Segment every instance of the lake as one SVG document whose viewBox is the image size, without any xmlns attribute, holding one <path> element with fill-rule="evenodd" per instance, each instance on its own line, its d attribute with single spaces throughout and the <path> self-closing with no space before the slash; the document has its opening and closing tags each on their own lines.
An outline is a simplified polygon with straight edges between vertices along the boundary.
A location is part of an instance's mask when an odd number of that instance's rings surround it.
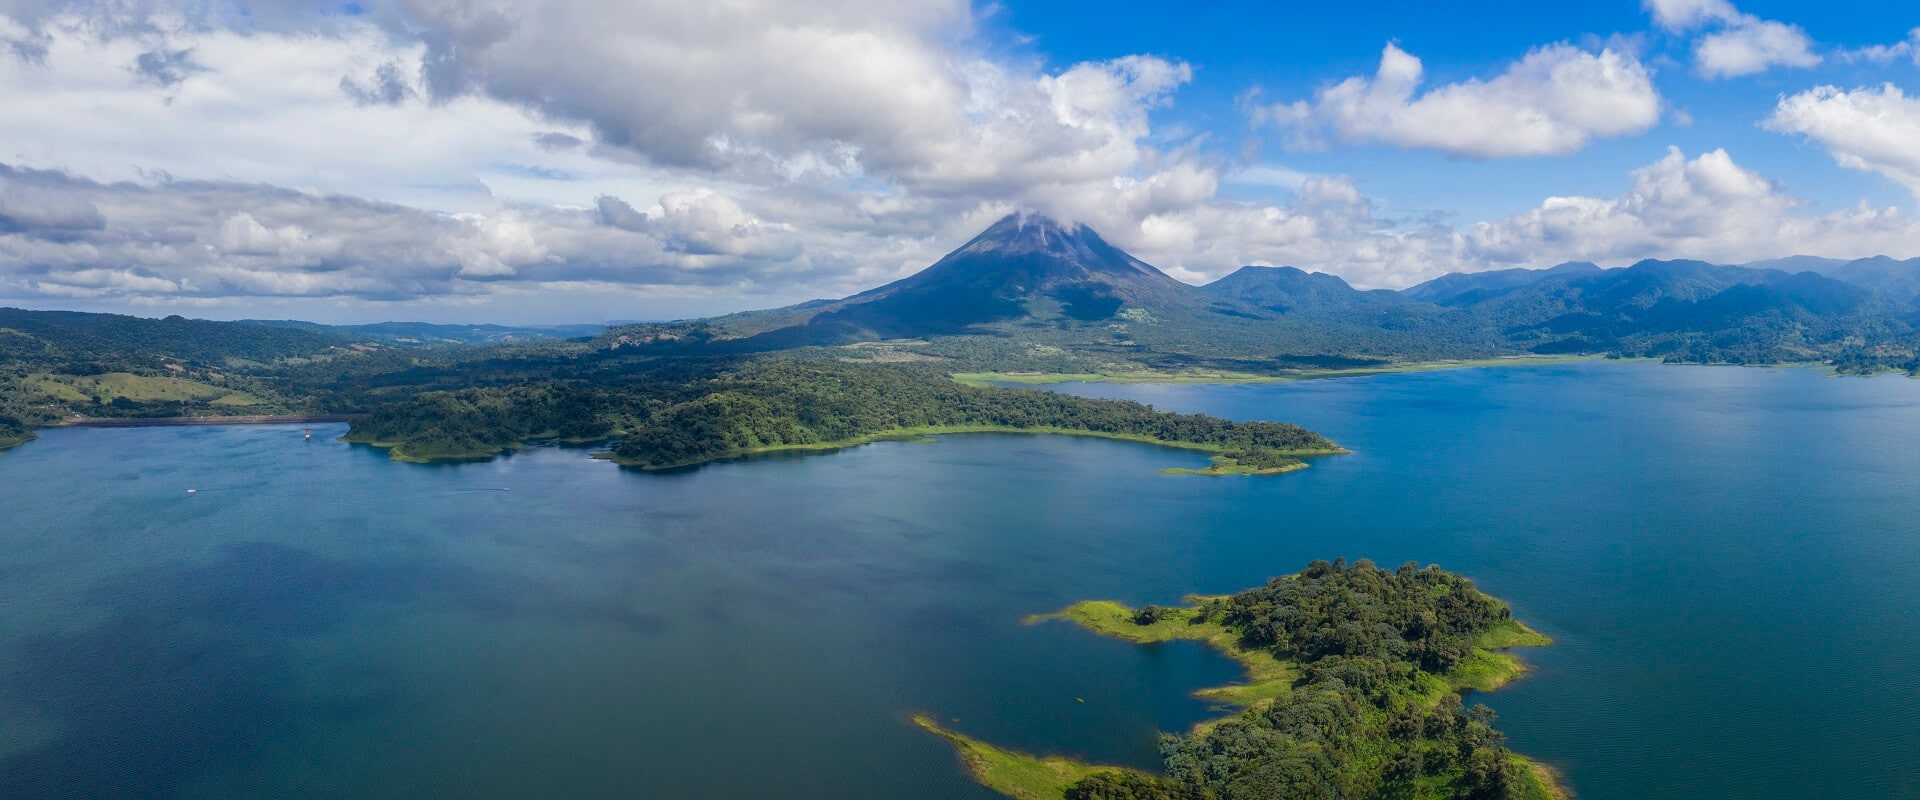
<svg viewBox="0 0 1920 800">
<path fill-rule="evenodd" d="M 1515 686 L 1471 699 L 1494 706 L 1513 749 L 1561 768 L 1581 798 L 1883 798 L 1920 793 L 1920 382 L 1900 378 L 1832 379 L 1813 371 L 1582 363 L 1243 386 L 1067 385 L 1065 392 L 1142 400 L 1166 409 L 1300 422 L 1356 451 L 1275 478 L 1157 476 L 1157 468 L 1204 465 L 1201 454 L 1132 443 L 1050 436 L 970 435 L 718 464 L 665 475 L 623 471 L 574 448 L 537 447 L 488 463 L 422 468 L 332 440 L 344 426 L 263 426 L 53 430 L 0 459 L 0 797 L 996 798 L 968 780 L 946 743 L 906 722 L 917 711 L 993 744 L 1152 768 L 1156 729 L 1179 730 L 1214 713 L 1189 692 L 1236 678 L 1235 665 L 1191 642 L 1145 648 L 1021 617 L 1092 597 L 1169 604 L 1188 592 L 1228 593 L 1333 556 L 1433 563 L 1469 575 L 1557 644 L 1521 651 L 1534 670 Z"/>
</svg>

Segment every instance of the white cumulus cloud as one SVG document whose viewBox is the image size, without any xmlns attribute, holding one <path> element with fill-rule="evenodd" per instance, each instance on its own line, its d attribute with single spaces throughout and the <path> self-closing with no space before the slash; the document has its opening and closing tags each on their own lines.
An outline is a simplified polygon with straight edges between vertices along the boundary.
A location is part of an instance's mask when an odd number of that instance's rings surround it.
<svg viewBox="0 0 1920 800">
<path fill-rule="evenodd" d="M 1889 65 L 1898 61 L 1907 61 L 1920 67 L 1920 28 L 1915 28 L 1908 32 L 1907 38 L 1890 45 L 1875 45 L 1844 51 L 1841 56 L 1849 62 L 1864 62 L 1879 65 Z"/>
<path fill-rule="evenodd" d="M 1646 131 L 1659 121 L 1661 102 L 1646 67 L 1631 55 L 1609 48 L 1594 52 L 1561 43 L 1537 48 L 1490 80 L 1468 80 L 1421 90 L 1423 67 L 1420 59 L 1388 43 L 1374 76 L 1349 78 L 1317 92 L 1315 99 L 1261 107 L 1257 115 L 1289 132 L 1295 145 L 1316 146 L 1330 138 L 1345 143 L 1377 142 L 1405 148 L 1429 149 L 1470 157 L 1540 156 L 1573 153 L 1595 138 L 1629 135 Z"/>
<path fill-rule="evenodd" d="M 1724 78 L 1756 74 L 1776 66 L 1805 68 L 1819 65 L 1824 59 L 1814 51 L 1814 41 L 1798 26 L 1742 13 L 1727 0 L 1645 0 L 1645 5 L 1659 27 L 1673 33 L 1704 31 L 1694 43 L 1694 60 L 1697 71 L 1708 77 Z"/>
<path fill-rule="evenodd" d="M 1897 86 L 1887 84 L 1873 88 L 1859 88 L 1848 92 L 1831 86 L 1823 86 L 1782 98 L 1763 126 L 1780 133 L 1798 134 L 1823 145 L 1840 166 L 1879 173 L 1899 183 L 1920 197 L 1920 98 L 1909 97 Z"/>
</svg>

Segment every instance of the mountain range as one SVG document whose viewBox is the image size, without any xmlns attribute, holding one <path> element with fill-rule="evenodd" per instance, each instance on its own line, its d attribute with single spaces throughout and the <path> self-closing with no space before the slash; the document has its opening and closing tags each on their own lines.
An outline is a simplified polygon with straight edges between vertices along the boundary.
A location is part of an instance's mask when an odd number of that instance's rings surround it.
<svg viewBox="0 0 1920 800">
<path fill-rule="evenodd" d="M 1107 242 L 1089 227 L 1031 214 L 1011 214 L 920 273 L 849 297 L 693 321 L 613 328 L 602 340 L 618 344 L 664 344 L 747 351 L 913 340 L 895 347 L 931 356 L 1009 362 L 1039 353 L 1150 368 L 1207 364 L 1255 368 L 1318 360 L 1412 360 L 1534 353 L 1595 353 L 1709 362 L 1772 363 L 1818 360 L 1898 366 L 1913 357 L 1920 320 L 1920 261 L 1877 257 L 1850 261 L 1799 256 L 1743 265 L 1719 265 L 1687 260 L 1647 260 L 1615 269 L 1577 261 L 1544 268 L 1448 274 L 1403 290 L 1357 290 L 1338 276 L 1288 267 L 1247 266 L 1202 287 L 1183 283 Z"/>
</svg>

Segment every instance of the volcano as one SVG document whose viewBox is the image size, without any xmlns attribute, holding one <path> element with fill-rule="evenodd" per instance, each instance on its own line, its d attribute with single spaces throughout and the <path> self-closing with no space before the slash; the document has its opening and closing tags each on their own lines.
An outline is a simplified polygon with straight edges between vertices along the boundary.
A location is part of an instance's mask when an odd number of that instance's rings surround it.
<svg viewBox="0 0 1920 800">
<path fill-rule="evenodd" d="M 817 301 L 766 312 L 755 312 L 735 321 L 769 335 L 821 344 L 873 339 L 908 338 L 962 333 L 981 325 L 1022 321 L 1050 324 L 1099 323 L 1131 309 L 1156 314 L 1205 308 L 1214 299 L 1110 244 L 1086 225 L 1064 223 L 1040 214 L 1019 213 L 1002 218 L 973 239 L 915 275 L 839 300 Z"/>
</svg>

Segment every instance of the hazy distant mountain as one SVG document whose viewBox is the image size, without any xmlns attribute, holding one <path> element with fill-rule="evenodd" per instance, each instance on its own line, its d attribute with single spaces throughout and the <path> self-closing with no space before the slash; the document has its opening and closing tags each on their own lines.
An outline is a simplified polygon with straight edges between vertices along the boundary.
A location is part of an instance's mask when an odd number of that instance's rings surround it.
<svg viewBox="0 0 1920 800">
<path fill-rule="evenodd" d="M 1505 292 L 1543 280 L 1584 275 L 1600 272 L 1602 268 L 1587 262 L 1568 262 L 1546 269 L 1519 268 L 1469 273 L 1450 273 L 1401 291 L 1401 295 L 1413 300 L 1444 305 L 1466 305 L 1485 300 Z"/>
<path fill-rule="evenodd" d="M 389 322 L 354 325 L 329 325 L 298 320 L 241 320 L 242 323 L 262 326 L 316 331 L 356 339 L 404 345 L 499 344 L 554 339 L 582 338 L 596 336 L 605 330 L 606 326 L 594 324 L 539 326 L 508 326 L 488 324 L 461 325 L 414 322 Z"/>
<path fill-rule="evenodd" d="M 1885 256 L 1877 256 L 1849 261 L 1805 256 L 1795 256 L 1786 258 L 1753 263 L 1747 266 L 1764 266 L 1796 272 L 1812 272 L 1879 292 L 1909 303 L 1920 301 L 1920 258 L 1901 261 Z"/>
<path fill-rule="evenodd" d="M 1825 274 L 1830 270 L 1848 263 L 1847 259 L 1837 259 L 1806 255 L 1796 255 L 1750 262 L 1738 265 L 1746 268 L 1780 270 L 1788 273 L 1811 272 Z"/>
<path fill-rule="evenodd" d="M 1813 357 L 1819 346 L 1861 331 L 1892 334 L 1909 329 L 1898 303 L 1869 289 L 1812 273 L 1713 265 L 1704 262 L 1646 260 L 1626 268 L 1577 272 L 1530 283 L 1465 307 L 1477 319 L 1499 328 L 1512 345 L 1537 352 L 1603 352 L 1670 356 L 1705 349 L 1717 354 L 1699 360 L 1799 360 Z"/>
<path fill-rule="evenodd" d="M 1275 267 L 1247 266 L 1200 288 L 1215 297 L 1279 313 L 1345 310 L 1361 306 L 1397 305 L 1406 302 L 1398 293 L 1383 290 L 1359 291 L 1338 276 L 1319 272 L 1308 272 L 1291 266 Z"/>
</svg>

